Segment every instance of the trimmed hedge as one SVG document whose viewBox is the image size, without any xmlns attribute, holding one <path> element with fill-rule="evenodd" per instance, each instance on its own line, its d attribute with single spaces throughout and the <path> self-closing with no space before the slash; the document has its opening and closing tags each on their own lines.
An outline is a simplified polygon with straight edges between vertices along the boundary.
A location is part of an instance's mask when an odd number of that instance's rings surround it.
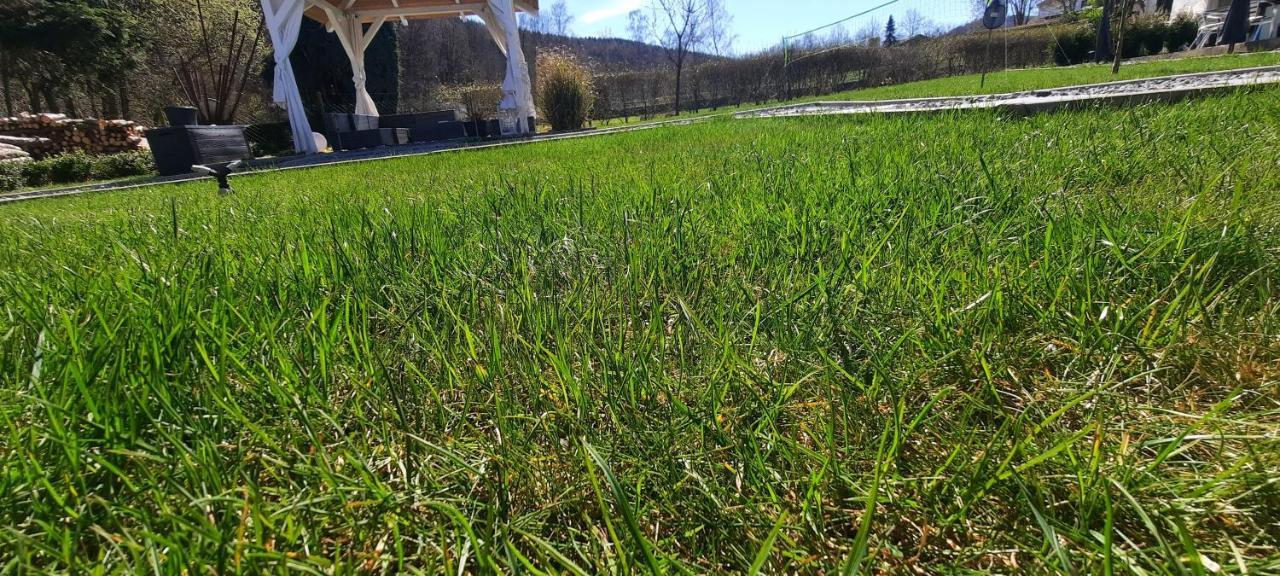
<svg viewBox="0 0 1280 576">
<path fill-rule="evenodd" d="M 1165 46 L 1168 52 L 1172 53 L 1181 51 L 1187 48 L 1196 38 L 1199 32 L 1199 21 L 1194 17 L 1184 13 L 1176 17 L 1168 26 L 1168 32 Z"/>
<path fill-rule="evenodd" d="M 1161 15 L 1137 16 L 1126 25 L 1122 53 L 1124 58 L 1158 54 L 1165 50 L 1176 53 L 1194 40 L 1198 32 L 1198 22 L 1193 18 L 1181 15 L 1171 23 Z M 1088 61 L 1096 47 L 1096 22 L 1090 22 L 1074 28 L 1068 33 L 1059 36 L 1049 44 L 1056 63 L 1060 65 L 1073 65 Z M 1112 27 L 1112 41 L 1117 43 L 1120 25 L 1117 21 Z"/>
<path fill-rule="evenodd" d="M 1056 63 L 1061 66 L 1081 64 L 1090 58 L 1096 47 L 1096 33 L 1093 26 L 1076 26 L 1068 32 L 1060 35 L 1049 45 Z"/>
<path fill-rule="evenodd" d="M 24 187 L 37 187 L 58 184 L 66 184 L 154 174 L 156 170 L 149 150 L 140 150 L 110 155 L 90 155 L 79 151 L 36 161 L 0 163 L 0 191 L 9 191 Z"/>
</svg>

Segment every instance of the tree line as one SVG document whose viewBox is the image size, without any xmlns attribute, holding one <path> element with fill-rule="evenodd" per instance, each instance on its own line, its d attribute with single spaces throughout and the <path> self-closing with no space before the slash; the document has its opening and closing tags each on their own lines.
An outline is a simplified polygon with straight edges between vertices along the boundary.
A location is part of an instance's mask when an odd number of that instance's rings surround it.
<svg viewBox="0 0 1280 576">
<path fill-rule="evenodd" d="M 597 94 L 593 116 L 597 119 L 641 117 L 819 94 L 860 87 L 1011 67 L 1039 66 L 1054 62 L 1049 44 L 1062 41 L 1061 26 L 1026 26 L 1005 30 L 1009 50 L 990 51 L 981 36 L 948 33 L 912 9 L 882 25 L 871 19 L 855 31 L 837 27 L 824 34 L 795 39 L 784 52 L 780 47 L 746 55 L 735 53 L 732 19 L 723 0 L 650 0 L 628 15 L 627 39 L 573 37 L 573 17 L 562 0 L 545 4 L 540 18 L 521 17 L 522 40 L 535 79 L 539 51 L 567 51 L 576 54 L 593 72 Z M 214 45 L 235 41 L 229 30 L 236 20 L 261 26 L 258 0 L 6 0 L 0 4 L 0 82 L 6 115 L 25 110 L 63 112 L 79 116 L 124 117 L 156 125 L 164 106 L 183 102 L 177 71 Z M 386 25 L 367 55 L 370 91 L 382 112 L 429 110 L 453 103 L 460 88 L 501 83 L 506 63 L 484 26 L 474 19 L 438 19 Z M 336 37 L 308 20 L 292 62 L 310 112 L 349 111 L 352 104 L 351 70 Z M 269 106 L 270 47 L 263 45 L 246 86 L 248 94 L 236 120 L 245 123 L 282 119 L 278 111 Z M 1032 4 L 1012 2 L 1013 20 Z"/>
</svg>

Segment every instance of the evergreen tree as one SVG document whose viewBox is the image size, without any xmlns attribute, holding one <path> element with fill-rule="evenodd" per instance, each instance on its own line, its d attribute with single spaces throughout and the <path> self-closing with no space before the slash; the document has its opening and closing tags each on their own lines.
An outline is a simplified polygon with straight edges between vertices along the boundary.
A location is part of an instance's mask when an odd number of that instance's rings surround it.
<svg viewBox="0 0 1280 576">
<path fill-rule="evenodd" d="M 87 0 L 10 0 L 0 4 L 0 52 L 5 55 L 4 63 L 27 91 L 29 107 L 37 110 L 62 111 L 65 104 L 69 113 L 76 114 L 70 99 L 70 87 L 88 83 L 101 90 L 137 66 L 141 60 L 144 43 L 139 34 L 139 24 L 130 12 Z"/>
<path fill-rule="evenodd" d="M 885 48 L 892 47 L 898 43 L 898 40 L 896 36 L 896 27 L 895 20 L 891 14 L 887 22 L 883 41 L 882 44 Z"/>
</svg>

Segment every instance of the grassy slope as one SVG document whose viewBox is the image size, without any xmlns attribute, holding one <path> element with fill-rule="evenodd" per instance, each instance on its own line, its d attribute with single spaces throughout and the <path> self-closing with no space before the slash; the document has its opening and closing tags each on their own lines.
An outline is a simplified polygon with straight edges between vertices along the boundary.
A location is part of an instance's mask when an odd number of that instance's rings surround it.
<svg viewBox="0 0 1280 576">
<path fill-rule="evenodd" d="M 1015 92 L 1074 85 L 1110 82 L 1179 74 L 1206 72 L 1280 64 L 1280 52 L 1256 53 L 1142 62 L 1123 65 L 1119 74 L 1112 74 L 1111 64 L 1039 68 L 989 73 L 983 86 L 980 75 L 958 76 L 847 92 L 819 98 L 825 100 L 875 100 Z"/>
<path fill-rule="evenodd" d="M 209 565 L 224 571 L 419 567 L 430 572 L 514 570 L 521 564 L 598 573 L 650 566 L 710 571 L 810 572 L 851 562 L 893 569 L 915 562 L 930 571 L 1192 570 L 1202 558 L 1256 574 L 1280 569 L 1280 531 L 1277 304 L 1280 91 L 1272 89 L 1174 105 L 1001 120 L 993 114 L 726 121 L 579 140 L 244 177 L 229 198 L 203 183 L 0 207 L 0 525 L 8 565 L 60 568 L 91 560 L 133 570 Z M 1251 144 L 1221 146 L 1233 130 L 1255 136 Z"/>
<path fill-rule="evenodd" d="M 879 100 L 1005 93 L 1077 85 L 1137 79 L 1177 74 L 1216 71 L 1263 66 L 1280 65 L 1280 51 L 1130 63 L 1124 65 L 1118 75 L 1112 74 L 1110 65 L 1089 64 L 1069 67 L 1050 67 L 991 72 L 984 85 L 979 74 L 964 75 L 857 90 L 770 104 L 768 107 L 790 103 L 823 100 Z M 706 110 L 681 114 L 679 118 L 694 117 L 737 112 L 760 108 L 755 103 L 742 106 L 721 108 L 718 112 Z M 668 120 L 673 117 L 664 117 L 652 120 L 633 119 L 625 124 L 632 124 Z M 601 126 L 616 126 L 624 123 L 612 121 Z"/>
</svg>

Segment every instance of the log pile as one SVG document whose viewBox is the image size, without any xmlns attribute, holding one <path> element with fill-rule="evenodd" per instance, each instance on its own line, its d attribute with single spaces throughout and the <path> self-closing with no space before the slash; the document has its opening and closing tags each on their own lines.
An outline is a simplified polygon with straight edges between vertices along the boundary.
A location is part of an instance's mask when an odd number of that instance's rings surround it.
<svg viewBox="0 0 1280 576">
<path fill-rule="evenodd" d="M 72 119 L 60 114 L 42 113 L 38 114 L 25 113 L 15 117 L 0 118 L 0 142 L 16 146 L 38 159 L 74 151 L 81 151 L 91 154 L 111 154 L 139 149 L 143 142 L 143 127 L 135 122 L 123 120 Z"/>
<path fill-rule="evenodd" d="M 19 147 L 14 146 L 0 142 L 0 164 L 8 162 L 24 162 L 32 160 L 30 155 Z"/>
</svg>

